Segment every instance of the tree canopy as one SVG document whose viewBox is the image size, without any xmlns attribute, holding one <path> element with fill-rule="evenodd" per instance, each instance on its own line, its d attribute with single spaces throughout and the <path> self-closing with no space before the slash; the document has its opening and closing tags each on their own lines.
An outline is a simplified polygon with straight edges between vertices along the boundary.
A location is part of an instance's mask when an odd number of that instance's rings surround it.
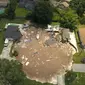
<svg viewBox="0 0 85 85">
<path fill-rule="evenodd" d="M 78 23 L 78 15 L 75 12 L 74 10 L 71 9 L 67 9 L 67 10 L 60 10 L 60 9 L 57 9 L 56 13 L 54 15 L 53 20 L 60 23 L 61 27 L 64 27 L 64 28 L 69 28 L 70 30 L 74 30 L 76 27 Z M 56 15 L 55 15 L 56 14 Z"/>
<path fill-rule="evenodd" d="M 74 30 L 76 27 L 78 23 L 78 17 L 76 13 L 74 13 L 76 12 L 70 9 L 69 9 L 65 11 L 62 11 L 60 12 L 61 16 L 60 22 L 62 27 L 69 28 L 70 30 Z"/>
<path fill-rule="evenodd" d="M 17 83 L 22 81 L 25 76 L 25 74 L 21 71 L 22 69 L 21 70 L 22 66 L 18 61 L 9 61 L 5 59 L 1 60 L 0 58 L 0 85 L 16 85 Z"/>
<path fill-rule="evenodd" d="M 85 0 L 71 0 L 70 5 L 72 9 L 74 9 L 79 16 L 83 16 L 85 9 Z"/>
<path fill-rule="evenodd" d="M 50 1 L 46 0 L 40 0 L 36 2 L 35 7 L 33 11 L 33 20 L 38 23 L 43 24 L 47 24 L 51 22 L 53 14 L 52 7 L 50 3 Z"/>
<path fill-rule="evenodd" d="M 9 0 L 10 2 L 8 5 L 8 6 L 5 11 L 5 13 L 7 17 L 7 18 L 12 19 L 16 18 L 15 17 L 15 11 L 17 3 L 17 0 Z"/>
<path fill-rule="evenodd" d="M 15 60 L 14 62 L 14 60 L 10 61 L 5 59 L 0 59 L 0 85 L 51 85 L 53 84 L 46 83 L 42 84 L 42 83 L 31 80 L 28 79 L 22 70 L 22 64 L 19 62 Z"/>
</svg>

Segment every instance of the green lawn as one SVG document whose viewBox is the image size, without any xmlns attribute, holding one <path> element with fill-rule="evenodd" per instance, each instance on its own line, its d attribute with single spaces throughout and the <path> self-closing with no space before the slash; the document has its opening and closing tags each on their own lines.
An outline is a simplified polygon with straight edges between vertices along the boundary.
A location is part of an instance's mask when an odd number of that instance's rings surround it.
<svg viewBox="0 0 85 85">
<path fill-rule="evenodd" d="M 78 28 L 85 28 L 85 25 L 83 25 L 79 24 Z"/>
<path fill-rule="evenodd" d="M 80 29 L 85 27 L 85 25 L 80 25 L 79 24 L 78 29 L 75 30 L 75 33 L 77 44 L 79 52 L 75 54 L 74 53 L 73 59 L 74 63 L 81 63 L 81 61 L 84 57 L 85 59 L 85 52 L 80 46 L 80 45 L 79 41 L 80 43 L 77 32 L 79 28 Z"/>
<path fill-rule="evenodd" d="M 65 85 L 85 85 L 85 73 L 74 73 L 78 76 L 68 84 Z"/>
<path fill-rule="evenodd" d="M 81 50 L 80 52 L 75 54 L 73 58 L 74 63 L 81 63 L 81 61 L 84 57 L 85 59 L 85 51 Z"/>
<path fill-rule="evenodd" d="M 27 21 L 24 19 L 17 19 L 11 20 L 5 19 L 1 19 L 0 22 L 0 28 L 4 28 L 7 23 L 17 23 L 22 24 Z"/>
<path fill-rule="evenodd" d="M 28 12 L 29 11 L 24 8 L 21 8 L 17 7 L 15 12 L 16 16 L 23 17 L 25 17 L 27 14 Z"/>
</svg>

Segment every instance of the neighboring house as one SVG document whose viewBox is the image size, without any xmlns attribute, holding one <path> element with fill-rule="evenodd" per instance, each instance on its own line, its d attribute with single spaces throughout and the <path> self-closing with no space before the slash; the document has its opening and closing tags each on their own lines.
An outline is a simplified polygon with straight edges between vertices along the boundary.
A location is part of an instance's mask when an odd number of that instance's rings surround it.
<svg viewBox="0 0 85 85">
<path fill-rule="evenodd" d="M 61 1 L 54 0 L 50 0 L 54 7 L 58 7 L 62 9 L 70 7 L 69 6 L 69 2 L 72 0 L 59 0 Z"/>
<path fill-rule="evenodd" d="M 9 0 L 0 0 L 0 8 L 1 8 L 4 7 L 2 8 L 6 7 L 9 2 Z"/>
<path fill-rule="evenodd" d="M 20 0 L 19 5 L 21 7 L 25 7 L 27 9 L 31 10 L 35 7 L 34 6 L 36 0 Z"/>
<path fill-rule="evenodd" d="M 78 35 L 80 42 L 82 48 L 85 49 L 85 28 L 81 28 L 80 30 L 79 28 Z"/>
<path fill-rule="evenodd" d="M 11 40 L 14 41 L 19 40 L 22 36 L 22 35 L 19 30 L 18 26 L 11 26 L 11 25 L 7 27 L 5 34 L 5 39 Z"/>
<path fill-rule="evenodd" d="M 70 39 L 70 33 L 69 35 L 70 30 L 68 29 L 63 28 L 62 31 L 62 42 L 68 42 Z"/>
<path fill-rule="evenodd" d="M 5 12 L 5 8 L 6 8 L 9 2 L 9 0 L 0 0 L 0 14 L 3 14 Z"/>
<path fill-rule="evenodd" d="M 32 10 L 34 8 L 35 2 L 38 0 L 20 0 L 19 5 L 20 7 L 24 7 L 30 10 Z M 59 0 L 61 1 L 54 0 L 50 0 L 50 1 L 53 5 L 54 7 L 58 7 L 57 6 L 61 8 L 61 9 L 64 8 L 68 8 L 69 6 L 69 4 L 70 0 Z"/>
</svg>

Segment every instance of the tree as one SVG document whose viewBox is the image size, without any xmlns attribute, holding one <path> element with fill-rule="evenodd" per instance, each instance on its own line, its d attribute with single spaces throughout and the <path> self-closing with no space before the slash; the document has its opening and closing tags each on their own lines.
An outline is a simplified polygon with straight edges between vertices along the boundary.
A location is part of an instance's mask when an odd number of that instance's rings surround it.
<svg viewBox="0 0 85 85">
<path fill-rule="evenodd" d="M 79 16 L 83 16 L 85 9 L 85 0 L 71 0 L 70 5 L 72 9 L 74 9 Z"/>
<path fill-rule="evenodd" d="M 38 23 L 43 24 L 47 24 L 51 22 L 53 14 L 52 7 L 50 3 L 50 1 L 40 0 L 36 2 L 35 7 L 33 11 L 33 20 Z"/>
<path fill-rule="evenodd" d="M 0 59 L 0 85 L 53 85 L 51 84 L 46 84 L 48 83 L 43 84 L 39 82 L 33 81 L 35 80 L 29 80 L 26 76 L 22 70 L 22 64 L 19 62 L 15 60 L 11 60 L 11 61 L 4 59 Z"/>
<path fill-rule="evenodd" d="M 5 11 L 6 15 L 7 18 L 10 19 L 14 19 L 15 17 L 15 12 L 10 5 Z"/>
<path fill-rule="evenodd" d="M 67 73 L 65 75 L 65 79 L 66 85 L 72 85 L 72 83 L 76 78 L 77 77 L 76 73 L 71 71 L 67 71 Z"/>
<path fill-rule="evenodd" d="M 23 81 L 24 77 L 25 79 L 25 74 L 23 73 L 21 67 L 22 69 L 22 65 L 17 61 L 11 61 L 4 59 L 1 60 L 0 58 L 0 85 L 16 85 L 17 82 L 19 82 Z"/>
<path fill-rule="evenodd" d="M 10 4 L 9 2 L 7 9 L 6 7 L 5 13 L 7 17 L 7 18 L 12 19 L 16 18 L 15 17 L 15 13 L 17 2 L 17 0 L 10 0 Z"/>
<path fill-rule="evenodd" d="M 65 11 L 60 10 L 62 11 L 59 12 L 61 18 L 60 19 L 59 21 L 62 27 L 69 28 L 70 30 L 74 30 L 76 27 L 78 23 L 78 17 L 76 13 L 74 13 L 76 12 L 70 9 L 69 9 Z"/>
</svg>

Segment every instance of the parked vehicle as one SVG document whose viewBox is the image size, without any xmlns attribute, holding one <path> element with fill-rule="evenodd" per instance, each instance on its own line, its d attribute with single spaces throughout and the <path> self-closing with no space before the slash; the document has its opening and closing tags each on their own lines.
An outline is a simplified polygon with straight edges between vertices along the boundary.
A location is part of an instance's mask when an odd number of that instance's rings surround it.
<svg viewBox="0 0 85 85">
<path fill-rule="evenodd" d="M 28 28 L 30 26 L 27 24 L 23 24 L 23 28 Z"/>
<path fill-rule="evenodd" d="M 9 43 L 9 41 L 6 37 L 4 44 L 5 47 L 7 47 Z"/>
</svg>

